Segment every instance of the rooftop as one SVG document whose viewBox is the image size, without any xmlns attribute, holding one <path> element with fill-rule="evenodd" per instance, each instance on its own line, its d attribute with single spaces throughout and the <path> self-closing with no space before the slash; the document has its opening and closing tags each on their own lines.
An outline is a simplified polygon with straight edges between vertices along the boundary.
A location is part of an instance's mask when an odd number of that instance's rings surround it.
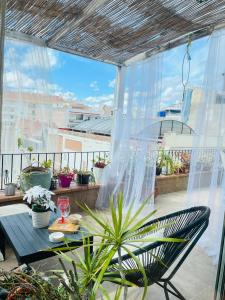
<svg viewBox="0 0 225 300">
<path fill-rule="evenodd" d="M 110 136 L 111 135 L 112 125 L 113 123 L 112 118 L 103 118 L 99 119 L 96 119 L 83 121 L 81 122 L 73 128 L 74 131 L 90 133 Z M 163 137 L 165 133 L 172 132 L 176 133 L 177 134 L 189 134 L 193 135 L 194 133 L 193 129 L 186 124 L 176 120 L 165 119 L 165 120 L 160 121 L 153 124 L 151 125 L 155 127 L 158 132 L 158 126 L 159 128 L 159 137 Z"/>
</svg>

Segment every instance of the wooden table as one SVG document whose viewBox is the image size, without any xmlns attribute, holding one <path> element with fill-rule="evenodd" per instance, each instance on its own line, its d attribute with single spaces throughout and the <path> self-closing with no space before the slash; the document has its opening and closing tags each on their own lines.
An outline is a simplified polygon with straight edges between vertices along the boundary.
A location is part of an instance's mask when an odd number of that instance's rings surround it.
<svg viewBox="0 0 225 300">
<path fill-rule="evenodd" d="M 32 221 L 31 216 L 27 213 L 21 213 L 21 214 L 6 216 L 0 218 L 0 250 L 5 258 L 5 241 L 7 240 L 9 244 L 12 248 L 15 254 L 18 261 L 19 265 L 25 263 L 27 264 L 43 259 L 56 255 L 56 252 L 43 251 L 44 249 L 51 248 L 65 247 L 65 242 L 55 243 L 51 243 L 49 240 L 49 233 L 47 228 L 37 229 L 32 227 Z M 73 239 L 74 241 L 68 243 L 69 246 L 81 246 L 83 243 L 82 235 L 87 238 L 88 232 L 85 228 L 81 228 L 79 231 L 73 234 L 66 235 L 66 237 Z M 52 223 L 57 216 L 56 215 L 51 218 Z M 93 236 L 89 237 L 91 244 L 93 240 Z"/>
</svg>

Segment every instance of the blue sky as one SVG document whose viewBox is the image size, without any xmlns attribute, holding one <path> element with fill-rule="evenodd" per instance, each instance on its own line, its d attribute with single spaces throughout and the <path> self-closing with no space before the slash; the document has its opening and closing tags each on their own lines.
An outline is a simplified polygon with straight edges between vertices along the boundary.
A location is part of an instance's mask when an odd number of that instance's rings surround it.
<svg viewBox="0 0 225 300">
<path fill-rule="evenodd" d="M 69 92 L 73 93 L 75 99 L 77 99 L 89 105 L 95 105 L 98 103 L 105 103 L 109 104 L 113 100 L 114 86 L 116 74 L 116 67 L 112 65 L 60 52 L 50 50 L 51 55 L 55 55 L 57 59 L 58 63 L 53 69 L 53 82 L 62 88 L 63 93 Z M 183 91 L 181 81 L 182 83 L 182 63 L 186 48 L 186 44 L 173 49 L 164 53 L 162 90 L 162 106 L 167 106 L 177 104 L 181 101 Z M 191 69 L 189 83 L 189 87 L 202 86 L 205 64 L 207 57 L 208 41 L 208 37 L 192 42 L 190 47 L 191 61 Z M 184 69 L 184 74 L 186 77 L 187 71 L 187 65 L 185 62 Z"/>
<path fill-rule="evenodd" d="M 164 106 L 166 106 L 178 103 L 181 101 L 183 92 L 182 81 L 182 64 L 186 49 L 186 45 L 182 45 L 166 52 L 164 54 L 162 86 L 162 101 Z M 188 86 L 189 88 L 198 87 L 202 86 L 206 63 L 207 59 L 209 42 L 209 38 L 207 37 L 192 42 L 190 47 L 191 65 L 190 70 L 190 74 Z M 184 78 L 187 78 L 187 60 L 185 60 L 184 69 Z"/>
<path fill-rule="evenodd" d="M 13 41 L 7 41 L 6 46 L 6 59 L 5 68 L 7 84 L 11 87 L 15 87 L 18 76 L 20 79 L 20 85 L 25 89 L 31 90 L 42 89 L 43 86 L 48 88 L 52 93 L 63 96 L 66 100 L 71 101 L 76 100 L 88 105 L 95 107 L 99 107 L 104 104 L 112 105 L 114 97 L 114 88 L 116 73 L 116 67 L 112 65 L 50 49 L 48 51 L 48 56 L 43 53 L 36 50 L 33 46 Z M 162 89 L 162 106 L 167 106 L 180 103 L 182 96 L 182 86 L 181 82 L 182 62 L 186 45 L 181 46 L 164 53 Z M 190 87 L 201 86 L 203 78 L 208 46 L 208 38 L 204 38 L 192 43 L 190 48 L 191 60 L 191 70 L 189 84 Z M 48 69 L 43 62 L 43 58 L 47 61 L 50 68 L 49 72 L 38 72 L 41 68 L 46 71 Z"/>
<path fill-rule="evenodd" d="M 61 52 L 55 51 L 53 52 L 57 57 L 59 64 L 56 65 L 52 73 L 52 78 L 54 83 L 62 87 L 65 92 L 68 91 L 72 92 L 77 98 L 81 100 L 91 96 L 96 96 L 106 95 L 112 93 L 114 88 L 114 81 L 116 74 L 116 66 L 81 57 Z"/>
<path fill-rule="evenodd" d="M 72 92 L 76 98 L 90 105 L 103 101 L 110 103 L 112 99 L 114 90 L 114 85 L 116 73 L 116 67 L 112 65 L 56 51 L 54 51 L 54 55 L 56 55 L 58 62 L 53 71 L 53 82 L 62 87 L 64 92 Z M 186 48 L 186 44 L 166 52 L 165 51 L 164 58 L 163 68 L 162 105 L 165 106 L 172 105 L 180 102 L 182 97 L 182 63 Z M 207 57 L 208 37 L 192 42 L 190 47 L 191 61 L 191 69 L 189 83 L 189 87 L 201 86 L 203 78 L 204 70 Z M 187 71 L 187 65 L 185 62 L 184 69 L 184 74 L 186 77 Z"/>
</svg>

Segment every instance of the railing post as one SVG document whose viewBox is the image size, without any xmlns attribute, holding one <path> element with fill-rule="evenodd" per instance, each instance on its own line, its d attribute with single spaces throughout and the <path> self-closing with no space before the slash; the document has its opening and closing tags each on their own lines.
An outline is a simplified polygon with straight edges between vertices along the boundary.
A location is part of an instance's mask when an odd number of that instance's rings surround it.
<svg viewBox="0 0 225 300">
<path fill-rule="evenodd" d="M 5 20 L 6 4 L 6 0 L 1 0 L 0 5 L 1 15 L 0 24 L 1 22 L 0 31 L 0 153 L 2 153 L 2 120 L 3 100 L 3 82 L 4 64 L 4 51 L 5 33 Z"/>
</svg>

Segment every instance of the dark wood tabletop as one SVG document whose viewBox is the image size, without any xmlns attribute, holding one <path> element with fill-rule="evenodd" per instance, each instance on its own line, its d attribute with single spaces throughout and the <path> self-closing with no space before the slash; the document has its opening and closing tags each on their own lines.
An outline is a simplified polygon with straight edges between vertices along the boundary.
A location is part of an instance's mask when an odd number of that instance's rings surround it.
<svg viewBox="0 0 225 300">
<path fill-rule="evenodd" d="M 49 232 L 47 228 L 40 228 L 42 229 L 33 228 L 31 216 L 27 213 L 21 213 L 16 215 L 4 216 L 0 218 L 0 248 L 5 258 L 5 241 L 7 240 L 9 244 L 12 248 L 15 254 L 19 264 L 27 263 L 27 264 L 43 259 L 56 255 L 55 252 L 44 251 L 42 250 L 53 248 L 64 247 L 66 242 L 52 243 L 49 240 Z M 68 243 L 69 246 L 81 246 L 83 243 L 82 235 L 84 237 L 88 237 L 88 231 L 84 228 L 80 228 L 79 231 L 73 234 L 66 234 L 65 236 L 74 240 Z M 57 216 L 53 214 L 50 223 L 54 221 Z M 90 237 L 91 242 L 93 237 Z"/>
</svg>

